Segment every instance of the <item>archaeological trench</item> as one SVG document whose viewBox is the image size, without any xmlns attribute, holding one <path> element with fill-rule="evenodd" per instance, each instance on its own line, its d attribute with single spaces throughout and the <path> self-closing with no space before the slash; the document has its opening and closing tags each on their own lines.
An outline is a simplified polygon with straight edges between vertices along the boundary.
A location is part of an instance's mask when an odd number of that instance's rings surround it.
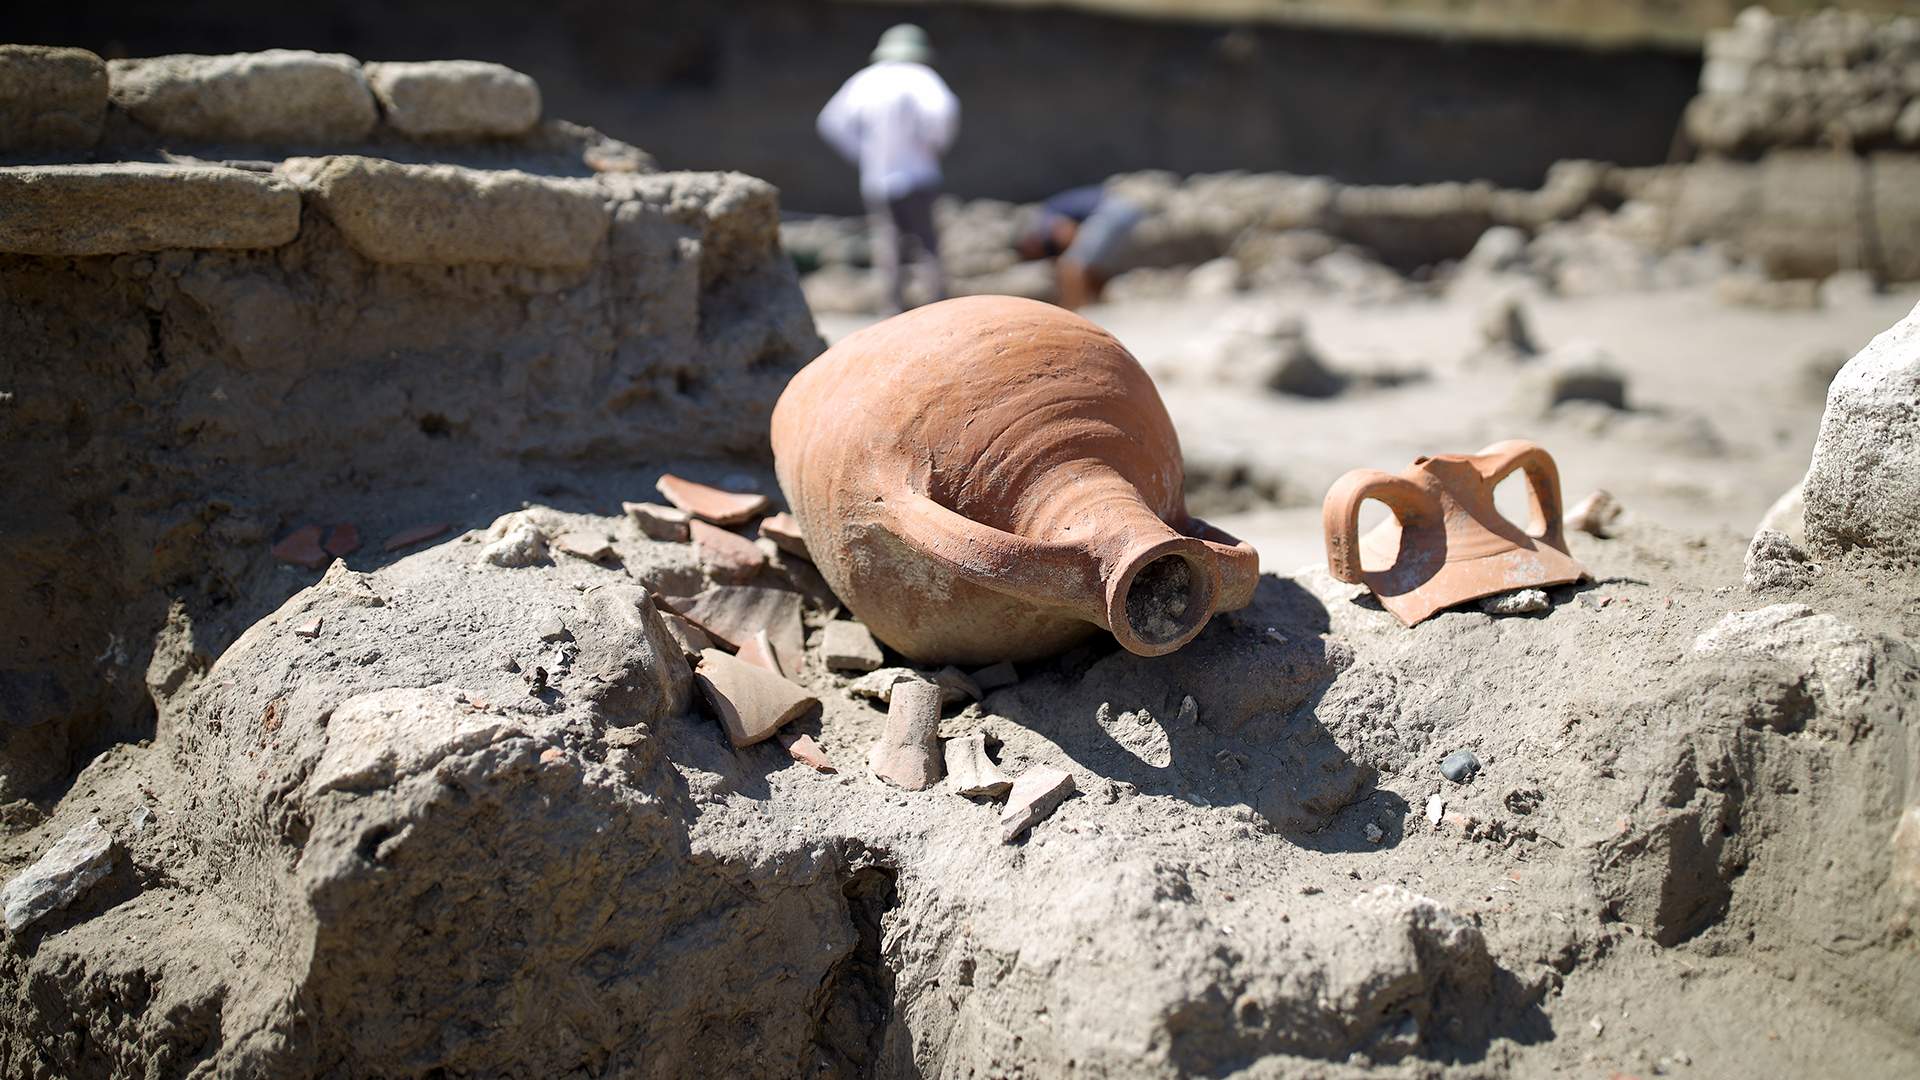
<svg viewBox="0 0 1920 1080">
<path fill-rule="evenodd" d="M 782 226 L 775 188 L 743 174 L 661 171 L 644 151 L 545 115 L 534 80 L 496 64 L 377 64 L 301 51 L 110 61 L 73 49 L 0 46 L 0 422 L 5 432 L 0 539 L 0 1074 L 11 1077 L 894 1076 L 1913 1076 L 1920 1047 L 1920 361 L 1920 313 L 1884 331 L 1833 379 L 1807 479 L 1745 550 L 1632 513 L 1566 533 L 1589 578 L 1548 589 L 1548 611 L 1500 618 L 1470 604 L 1408 627 L 1322 566 L 1264 575 L 1181 649 L 1146 658 L 1103 635 L 1007 669 L 936 670 L 852 641 L 843 603 L 775 523 L 719 529 L 667 509 L 665 474 L 785 505 L 768 438 L 776 398 L 824 347 L 807 301 L 862 303 L 852 233 L 828 219 Z M 1417 287 L 1406 271 L 1465 256 L 1490 229 L 1568 292 L 1619 268 L 1578 255 L 1580 243 L 1641 244 L 1657 289 L 1709 247 L 1738 260 L 1733 288 L 1775 297 L 1838 270 L 1920 280 L 1920 96 L 1905 114 L 1876 107 L 1850 149 L 1818 144 L 1815 119 L 1697 103 L 1689 121 L 1724 141 L 1720 158 L 1651 169 L 1570 162 L 1537 191 L 1465 184 L 1383 189 L 1288 176 L 1133 177 L 1150 192 L 1137 289 L 1175 268 L 1232 259 L 1247 278 L 1295 275 Z M 1003 833 L 1007 796 L 883 784 L 867 766 L 894 699 L 925 685 L 947 750 L 978 747 L 1007 778 L 1065 773 L 1070 794 Z M 704 624 L 722 653 L 769 652 L 814 702 L 772 738 L 739 747 L 693 669 Z M 952 252 L 975 291 L 1026 292 L 1010 267 L 971 257 L 964 237 Z M 1719 41 L 1722 81 L 1759 69 L 1751 20 Z M 938 622 L 941 596 L 903 580 L 893 601 Z M 1006 208 L 972 203 L 947 215 L 991 235 Z"/>
</svg>

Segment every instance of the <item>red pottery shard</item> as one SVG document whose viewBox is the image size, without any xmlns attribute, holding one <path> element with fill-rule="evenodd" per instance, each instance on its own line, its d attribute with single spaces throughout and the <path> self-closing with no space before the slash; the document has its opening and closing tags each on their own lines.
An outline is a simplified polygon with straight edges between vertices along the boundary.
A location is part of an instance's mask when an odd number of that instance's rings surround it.
<svg viewBox="0 0 1920 1080">
<path fill-rule="evenodd" d="M 784 552 L 811 561 L 811 557 L 797 521 L 790 513 L 781 512 L 762 519 L 758 525 L 759 535 L 768 539 Z"/>
<path fill-rule="evenodd" d="M 691 537 L 703 564 L 723 579 L 739 581 L 753 577 L 766 563 L 766 556 L 753 542 L 738 534 L 696 518 L 690 522 Z"/>
<path fill-rule="evenodd" d="M 748 586 L 716 586 L 690 597 L 660 596 L 660 601 L 724 644 L 737 650 L 745 648 L 760 630 L 767 633 L 782 672 L 799 672 L 803 657 L 805 632 L 802 617 L 803 602 L 799 594 L 783 589 Z"/>
<path fill-rule="evenodd" d="M 736 656 L 743 661 L 784 676 L 785 672 L 781 668 L 767 631 L 763 629 L 755 632 L 751 639 L 737 651 Z"/>
<path fill-rule="evenodd" d="M 415 526 L 398 532 L 388 537 L 383 544 L 383 551 L 392 552 L 400 550 L 434 539 L 447 533 L 451 527 L 448 523 L 442 522 Z"/>
<path fill-rule="evenodd" d="M 322 545 L 322 530 L 320 526 L 311 525 L 301 527 L 274 545 L 271 550 L 273 557 L 280 561 L 312 569 L 321 569 L 330 563 L 331 558 Z"/>
<path fill-rule="evenodd" d="M 810 735 L 781 731 L 777 737 L 793 759 L 823 773 L 834 773 L 838 771 L 823 750 Z"/>
<path fill-rule="evenodd" d="M 741 524 L 766 511 L 771 505 L 767 496 L 754 493 L 735 493 L 690 481 L 671 474 L 664 474 L 657 483 L 657 490 L 675 506 L 697 518 L 719 525 L 727 526 Z"/>
<path fill-rule="evenodd" d="M 325 551 L 331 556 L 344 557 L 358 550 L 361 545 L 361 539 L 357 527 L 349 523 L 333 525 L 328 531 L 323 546 Z"/>
<path fill-rule="evenodd" d="M 803 714 L 817 699 L 795 684 L 776 674 L 754 666 L 718 650 L 704 650 L 696 672 L 696 679 L 733 745 L 737 747 L 749 746 L 769 738 L 782 726 Z"/>
<path fill-rule="evenodd" d="M 1490 445 L 1477 454 L 1423 455 L 1397 476 L 1377 469 L 1356 469 L 1344 475 L 1328 493 L 1322 511 L 1330 573 L 1341 581 L 1369 586 L 1383 606 L 1409 627 L 1452 605 L 1515 590 L 1571 583 L 1587 576 L 1585 568 L 1567 552 L 1557 466 L 1545 449 L 1525 440 L 1509 440 Z M 1523 530 L 1496 511 L 1495 487 L 1516 469 L 1525 473 L 1531 505 L 1529 528 Z M 1393 515 L 1362 537 L 1357 532 L 1360 503 L 1375 498 L 1391 510 Z"/>
<path fill-rule="evenodd" d="M 836 594 L 880 641 L 920 664 L 978 666 L 1050 656 L 1104 628 L 1136 655 L 1165 655 L 1192 640 L 1215 613 L 1247 606 L 1258 580 L 1258 553 L 1186 512 L 1181 451 L 1171 420 L 1146 371 L 1113 336 L 1085 319 L 1050 304 L 1004 296 L 975 296 L 927 305 L 851 334 L 796 374 L 775 407 L 770 434 L 779 480 L 814 563 Z"/>
</svg>

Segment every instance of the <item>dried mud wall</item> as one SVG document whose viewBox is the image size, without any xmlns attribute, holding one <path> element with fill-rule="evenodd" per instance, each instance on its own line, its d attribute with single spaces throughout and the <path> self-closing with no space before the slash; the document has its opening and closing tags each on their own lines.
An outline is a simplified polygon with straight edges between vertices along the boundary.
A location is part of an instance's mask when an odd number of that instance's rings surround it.
<svg viewBox="0 0 1920 1080">
<path fill-rule="evenodd" d="M 418 139 L 398 129 L 406 101 L 426 124 L 450 114 L 347 58 L 285 53 L 115 63 L 112 75 L 89 53 L 14 48 L 0 54 L 9 107 L 43 119 L 14 157 L 175 159 L 0 167 L 0 413 L 9 451 L 0 468 L 0 622 L 0 801 L 43 789 L 104 744 L 150 724 L 149 679 L 163 685 L 205 662 L 259 611 L 225 632 L 208 629 L 273 571 L 266 551 L 320 495 L 437 484 L 479 486 L 491 468 L 531 460 L 631 465 L 653 459 L 764 454 L 765 419 L 785 379 L 821 347 L 778 241 L 776 190 L 737 173 L 592 172 L 587 159 L 645 170 L 645 155 L 572 125 L 532 123 L 526 93 L 504 95 L 521 135 L 462 132 Z M 428 67 L 463 104 L 476 100 L 474 79 L 525 90 L 518 73 Z M 359 151 L 288 159 L 285 148 Z M 218 157 L 266 158 L 222 167 Z"/>
<path fill-rule="evenodd" d="M 1358 184 L 1480 180 L 1534 187 L 1555 160 L 1589 158 L 1634 165 L 1664 161 L 1700 68 L 1696 52 L 1496 43 L 1449 37 L 1127 17 L 1070 10 L 1016 10 L 992 6 L 742 0 L 621 5 L 595 0 L 549 5 L 531 19 L 524 5 L 488 0 L 461 6 L 456 16 L 435 5 L 404 10 L 366 0 L 268 9 L 242 0 L 192 0 L 163 10 L 124 2 L 18 12 L 9 32 L 26 38 L 139 53 L 293 45 L 393 60 L 453 54 L 495 59 L 537 76 L 553 112 L 584 117 L 675 167 L 739 169 L 779 185 L 787 207 L 835 214 L 860 211 L 853 173 L 815 136 L 813 116 L 846 77 L 863 65 L 880 31 L 904 19 L 924 24 L 939 51 L 939 69 L 965 105 L 961 136 L 946 165 L 950 189 L 964 196 L 1030 200 L 1127 170 L 1162 169 L 1191 173 L 1238 169 L 1327 175 Z"/>
</svg>

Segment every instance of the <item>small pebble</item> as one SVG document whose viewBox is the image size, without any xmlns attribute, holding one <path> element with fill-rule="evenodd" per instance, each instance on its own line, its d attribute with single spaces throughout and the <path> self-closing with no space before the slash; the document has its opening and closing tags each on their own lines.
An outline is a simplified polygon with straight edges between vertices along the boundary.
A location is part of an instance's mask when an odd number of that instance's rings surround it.
<svg viewBox="0 0 1920 1080">
<path fill-rule="evenodd" d="M 1441 774 L 1447 779 L 1456 783 L 1464 783 L 1481 769 L 1481 763 L 1472 751 L 1463 749 L 1448 755 L 1439 766 Z"/>
<path fill-rule="evenodd" d="M 1371 843 L 1381 843 L 1385 835 L 1384 830 L 1378 825 L 1372 822 L 1367 822 L 1364 829 L 1366 839 Z"/>
<path fill-rule="evenodd" d="M 538 625 L 537 629 L 540 640 L 549 642 L 562 640 L 570 636 L 568 630 L 559 616 L 552 615 L 543 619 Z"/>
<path fill-rule="evenodd" d="M 1443 796 L 1435 794 L 1429 797 L 1426 804 L 1425 815 L 1430 825 L 1438 826 L 1444 813 L 1445 803 Z"/>
<path fill-rule="evenodd" d="M 322 620 L 316 619 L 295 626 L 293 631 L 297 636 L 308 639 L 314 639 L 318 637 L 322 626 Z"/>
</svg>

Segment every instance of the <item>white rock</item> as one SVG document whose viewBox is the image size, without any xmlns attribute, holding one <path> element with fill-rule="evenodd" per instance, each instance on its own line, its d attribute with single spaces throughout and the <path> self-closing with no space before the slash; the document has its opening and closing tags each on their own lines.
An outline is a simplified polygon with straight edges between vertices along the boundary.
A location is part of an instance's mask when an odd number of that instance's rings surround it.
<svg viewBox="0 0 1920 1080">
<path fill-rule="evenodd" d="M 115 855 L 115 840 L 96 817 L 71 830 L 30 866 L 10 881 L 0 892 L 0 907 L 4 907 L 4 920 L 9 931 L 17 931 L 53 911 L 66 907 L 111 871 Z"/>
<path fill-rule="evenodd" d="M 1538 589 L 1523 589 L 1483 599 L 1478 604 L 1481 611 L 1496 617 L 1532 614 L 1548 610 L 1552 605 L 1545 591 Z"/>
<path fill-rule="evenodd" d="M 527 567 L 547 561 L 546 537 L 538 528 L 528 523 L 521 523 L 511 527 L 500 539 L 488 544 L 482 549 L 480 560 L 484 563 L 507 568 Z"/>
<path fill-rule="evenodd" d="M 1831 384 L 1805 490 L 1805 528 L 1809 552 L 1817 559 L 1858 551 L 1882 561 L 1909 563 L 1920 561 L 1920 406 L 1920 306 L 1901 322 L 1878 336 L 1847 363 Z"/>
</svg>

